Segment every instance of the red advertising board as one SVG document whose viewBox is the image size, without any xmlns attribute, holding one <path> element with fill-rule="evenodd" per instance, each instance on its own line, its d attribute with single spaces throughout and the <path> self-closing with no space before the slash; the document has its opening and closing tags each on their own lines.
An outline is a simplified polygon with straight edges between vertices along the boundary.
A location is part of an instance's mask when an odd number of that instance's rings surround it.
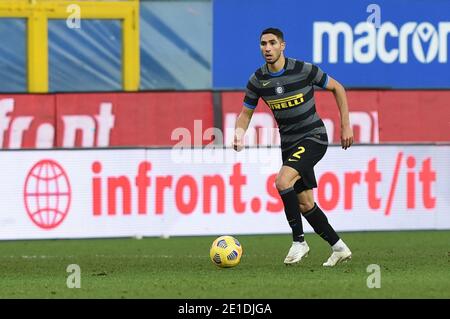
<svg viewBox="0 0 450 319">
<path fill-rule="evenodd" d="M 17 95 L 0 95 L 0 148 L 49 148 L 53 146 L 55 114 L 55 95 L 39 95 L 31 94 L 23 95 L 19 94 Z"/>
<path fill-rule="evenodd" d="M 379 142 L 450 142 L 450 91 L 415 91 L 411 90 L 401 91 L 392 91 L 347 91 L 350 110 L 354 112 L 362 112 L 359 117 L 364 116 L 363 112 L 370 117 L 372 128 L 378 126 Z M 338 129 L 339 122 L 338 110 L 332 93 L 320 90 L 317 94 L 317 109 L 322 117 L 332 119 Z M 336 130 L 333 140 L 339 141 L 338 130 Z M 355 129 L 356 137 L 361 126 Z M 363 117 L 359 123 L 365 123 Z M 358 115 L 353 119 L 358 121 Z"/>
<path fill-rule="evenodd" d="M 391 91 L 359 90 L 357 91 L 347 91 L 351 120 L 353 127 L 356 141 L 360 143 L 408 142 L 450 142 L 450 91 Z M 327 128 L 330 141 L 339 144 L 339 134 L 340 130 L 339 111 L 332 92 L 317 90 L 315 95 L 317 109 Z M 242 106 L 244 92 L 226 92 L 222 93 L 224 127 L 234 127 L 234 121 Z M 267 115 L 272 113 L 269 108 L 260 100 L 255 112 L 257 127 L 261 124 L 276 126 L 274 118 Z"/>
<path fill-rule="evenodd" d="M 380 93 L 379 113 L 380 117 L 380 137 L 382 142 L 408 141 L 433 142 L 450 142 L 450 91 L 386 91 Z"/>
<path fill-rule="evenodd" d="M 211 141 L 202 138 L 205 130 L 213 126 L 213 119 L 212 92 L 150 92 L 148 93 L 112 93 L 98 94 L 92 93 L 74 94 L 22 95 L 0 95 L 0 148 L 27 148 L 80 147 L 135 146 L 167 146 L 174 145 L 180 142 L 187 142 L 191 145 L 203 145 Z"/>
<path fill-rule="evenodd" d="M 224 134 L 224 144 L 230 145 L 236 118 L 242 108 L 243 92 L 221 92 L 222 114 L 214 114 L 214 109 L 212 92 L 158 92 L 124 93 L 34 94 L 0 95 L 0 148 L 104 147 L 113 146 L 171 146 L 176 144 L 203 145 L 211 142 L 207 130 L 221 123 L 214 123 L 215 115 L 221 115 Z M 450 91 L 370 91 L 348 91 L 351 121 L 354 129 L 355 139 L 358 143 L 408 142 L 450 142 Z M 339 143 L 340 122 L 338 109 L 332 93 L 318 90 L 316 94 L 317 109 L 327 128 L 331 142 Z M 277 145 L 279 140 L 275 121 L 268 107 L 261 100 L 252 118 L 251 126 L 257 128 L 273 128 L 269 138 L 255 134 L 254 144 Z"/>
<path fill-rule="evenodd" d="M 165 146 L 177 144 L 182 137 L 176 133 L 177 127 L 180 133 L 191 132 L 190 138 L 193 145 L 202 145 L 208 142 L 201 139 L 194 139 L 194 132 L 199 131 L 195 136 L 202 136 L 203 131 L 213 126 L 213 117 L 212 96 L 211 92 L 155 92 L 153 93 L 123 93 L 101 94 L 63 94 L 57 95 L 57 139 L 56 143 L 57 147 L 90 146 Z"/>
</svg>

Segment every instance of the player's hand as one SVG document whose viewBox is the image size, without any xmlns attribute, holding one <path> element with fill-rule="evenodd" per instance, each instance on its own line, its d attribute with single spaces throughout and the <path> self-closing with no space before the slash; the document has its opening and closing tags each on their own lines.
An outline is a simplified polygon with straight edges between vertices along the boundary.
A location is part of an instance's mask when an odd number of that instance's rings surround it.
<svg viewBox="0 0 450 319">
<path fill-rule="evenodd" d="M 353 133 L 351 126 L 343 126 L 341 130 L 341 145 L 344 150 L 345 150 L 350 147 L 353 143 L 354 142 Z"/>
<path fill-rule="evenodd" d="M 243 149 L 244 145 L 242 138 L 239 138 L 236 134 L 234 137 L 233 145 L 233 149 L 238 152 L 239 152 Z"/>
</svg>

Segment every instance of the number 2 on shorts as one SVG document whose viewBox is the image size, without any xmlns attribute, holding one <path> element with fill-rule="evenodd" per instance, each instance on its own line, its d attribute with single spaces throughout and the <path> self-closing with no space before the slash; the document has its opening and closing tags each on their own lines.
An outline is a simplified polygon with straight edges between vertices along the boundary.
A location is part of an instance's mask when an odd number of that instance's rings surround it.
<svg viewBox="0 0 450 319">
<path fill-rule="evenodd" d="M 298 159 L 302 158 L 301 157 L 300 153 L 301 154 L 305 152 L 305 148 L 303 146 L 299 146 L 298 149 L 300 149 L 296 152 L 292 154 L 292 157 L 294 157 Z"/>
</svg>

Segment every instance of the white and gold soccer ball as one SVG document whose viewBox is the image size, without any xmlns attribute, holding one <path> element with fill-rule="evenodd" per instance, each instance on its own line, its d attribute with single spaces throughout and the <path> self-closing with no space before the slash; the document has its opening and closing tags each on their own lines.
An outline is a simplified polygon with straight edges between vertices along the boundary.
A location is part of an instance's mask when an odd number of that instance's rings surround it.
<svg viewBox="0 0 450 319">
<path fill-rule="evenodd" d="M 242 254 L 242 247 L 238 240 L 231 236 L 220 236 L 213 242 L 210 251 L 210 257 L 212 262 L 217 266 L 225 268 L 233 267 L 239 264 Z"/>
</svg>

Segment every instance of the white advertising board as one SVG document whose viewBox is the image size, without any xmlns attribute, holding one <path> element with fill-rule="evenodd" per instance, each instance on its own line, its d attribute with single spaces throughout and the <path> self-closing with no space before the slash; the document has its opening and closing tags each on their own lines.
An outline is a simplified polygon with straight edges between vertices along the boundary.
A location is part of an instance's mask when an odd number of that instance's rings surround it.
<svg viewBox="0 0 450 319">
<path fill-rule="evenodd" d="M 276 175 L 281 165 L 279 148 L 250 148 L 237 153 L 230 149 L 195 149 L 191 150 L 151 149 L 41 150 L 0 151 L 0 199 L 0 239 L 78 238 L 146 236 L 290 233 L 290 229 L 286 221 L 282 204 L 274 184 Z M 345 151 L 338 147 L 329 147 L 326 155 L 315 168 L 318 187 L 314 192 L 316 201 L 337 231 L 405 230 L 422 229 L 450 229 L 450 145 L 427 145 L 405 146 L 383 145 L 360 146 L 356 145 Z M 311 232 L 311 228 L 304 219 L 304 231 Z"/>
</svg>

